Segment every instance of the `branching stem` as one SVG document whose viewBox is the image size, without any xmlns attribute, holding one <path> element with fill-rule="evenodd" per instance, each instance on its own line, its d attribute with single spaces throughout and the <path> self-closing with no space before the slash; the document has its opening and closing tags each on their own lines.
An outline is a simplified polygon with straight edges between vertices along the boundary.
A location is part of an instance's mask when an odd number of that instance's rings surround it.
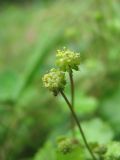
<svg viewBox="0 0 120 160">
<path fill-rule="evenodd" d="M 61 92 L 60 90 L 61 94 L 66 102 L 69 108 L 76 123 L 79 129 L 81 135 L 85 144 L 85 145 L 89 152 L 92 157 L 93 160 L 97 160 L 90 147 L 89 146 L 83 131 L 81 125 L 82 124 L 80 124 L 75 112 L 74 112 L 73 108 L 71 104 L 62 90 Z"/>
</svg>

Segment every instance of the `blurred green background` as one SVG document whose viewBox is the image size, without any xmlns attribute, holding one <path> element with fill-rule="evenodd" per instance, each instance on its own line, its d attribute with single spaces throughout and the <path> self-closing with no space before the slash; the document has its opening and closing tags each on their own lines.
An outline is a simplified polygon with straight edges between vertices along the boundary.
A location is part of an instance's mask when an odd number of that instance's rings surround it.
<svg viewBox="0 0 120 160">
<path fill-rule="evenodd" d="M 58 136 L 70 132 L 69 125 L 69 111 L 65 103 L 60 96 L 55 97 L 43 87 L 41 79 L 44 73 L 54 66 L 54 62 L 56 49 L 60 49 L 65 46 L 70 49 L 81 53 L 81 64 L 79 72 L 74 72 L 75 86 L 76 91 L 75 96 L 76 111 L 83 124 L 88 141 L 98 141 L 102 143 L 108 142 L 111 140 L 120 140 L 120 5 L 119 0 L 62 0 L 2 0 L 0 2 L 0 160 L 48 160 L 45 155 L 49 156 L 49 160 L 56 160 L 53 151 L 50 146 L 50 142 L 54 142 Z M 66 88 L 66 92 L 70 99 L 69 86 L 69 82 Z"/>
</svg>

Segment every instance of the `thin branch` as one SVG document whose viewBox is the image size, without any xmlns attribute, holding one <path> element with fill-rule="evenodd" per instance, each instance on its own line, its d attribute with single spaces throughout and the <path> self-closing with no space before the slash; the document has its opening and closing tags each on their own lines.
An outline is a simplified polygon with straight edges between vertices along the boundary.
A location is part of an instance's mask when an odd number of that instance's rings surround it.
<svg viewBox="0 0 120 160">
<path fill-rule="evenodd" d="M 74 87 L 73 74 L 71 68 L 69 71 L 69 76 L 71 89 L 71 103 L 74 111 Z M 71 128 L 73 136 L 75 135 L 74 132 L 74 120 L 72 114 L 72 112 L 70 117 L 71 119 Z"/>
<path fill-rule="evenodd" d="M 74 87 L 73 74 L 71 69 L 70 68 L 69 75 L 71 86 L 71 102 L 73 109 L 74 107 Z"/>
<path fill-rule="evenodd" d="M 74 111 L 72 106 L 66 96 L 63 91 L 59 91 L 61 92 L 61 94 L 66 102 L 73 116 L 74 120 L 75 120 L 78 127 L 81 135 L 85 144 L 85 145 L 93 159 L 93 160 L 97 160 L 90 147 L 89 146 L 83 131 L 78 119 L 75 112 Z"/>
</svg>

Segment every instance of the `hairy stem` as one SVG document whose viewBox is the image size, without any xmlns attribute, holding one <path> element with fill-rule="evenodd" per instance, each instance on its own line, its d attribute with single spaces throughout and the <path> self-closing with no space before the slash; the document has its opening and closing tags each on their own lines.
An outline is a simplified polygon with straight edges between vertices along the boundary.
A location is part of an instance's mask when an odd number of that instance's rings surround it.
<svg viewBox="0 0 120 160">
<path fill-rule="evenodd" d="M 75 112 L 74 111 L 72 106 L 66 96 L 62 90 L 61 93 L 61 94 L 66 102 L 69 108 L 76 123 L 79 129 L 81 135 L 85 144 L 85 145 L 89 152 L 92 157 L 93 160 L 97 160 L 90 147 L 89 146 L 83 131 L 78 119 Z"/>
</svg>

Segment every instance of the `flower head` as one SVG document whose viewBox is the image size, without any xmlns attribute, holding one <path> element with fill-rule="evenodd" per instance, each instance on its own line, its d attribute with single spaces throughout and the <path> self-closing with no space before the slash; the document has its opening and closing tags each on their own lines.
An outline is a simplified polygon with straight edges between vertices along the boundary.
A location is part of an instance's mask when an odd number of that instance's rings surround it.
<svg viewBox="0 0 120 160">
<path fill-rule="evenodd" d="M 42 79 L 45 87 L 47 88 L 55 94 L 53 95 L 57 95 L 59 92 L 59 91 L 64 89 L 66 83 L 65 78 L 65 73 L 57 69 L 53 68 L 54 69 L 51 69 L 49 73 L 45 74 Z"/>
<path fill-rule="evenodd" d="M 74 53 L 76 52 L 71 51 L 68 49 L 64 48 L 63 50 L 57 50 L 56 59 L 56 64 L 61 70 L 66 71 L 70 71 L 68 70 L 73 69 L 78 70 L 78 67 L 80 63 L 80 54 L 78 53 Z"/>
</svg>

